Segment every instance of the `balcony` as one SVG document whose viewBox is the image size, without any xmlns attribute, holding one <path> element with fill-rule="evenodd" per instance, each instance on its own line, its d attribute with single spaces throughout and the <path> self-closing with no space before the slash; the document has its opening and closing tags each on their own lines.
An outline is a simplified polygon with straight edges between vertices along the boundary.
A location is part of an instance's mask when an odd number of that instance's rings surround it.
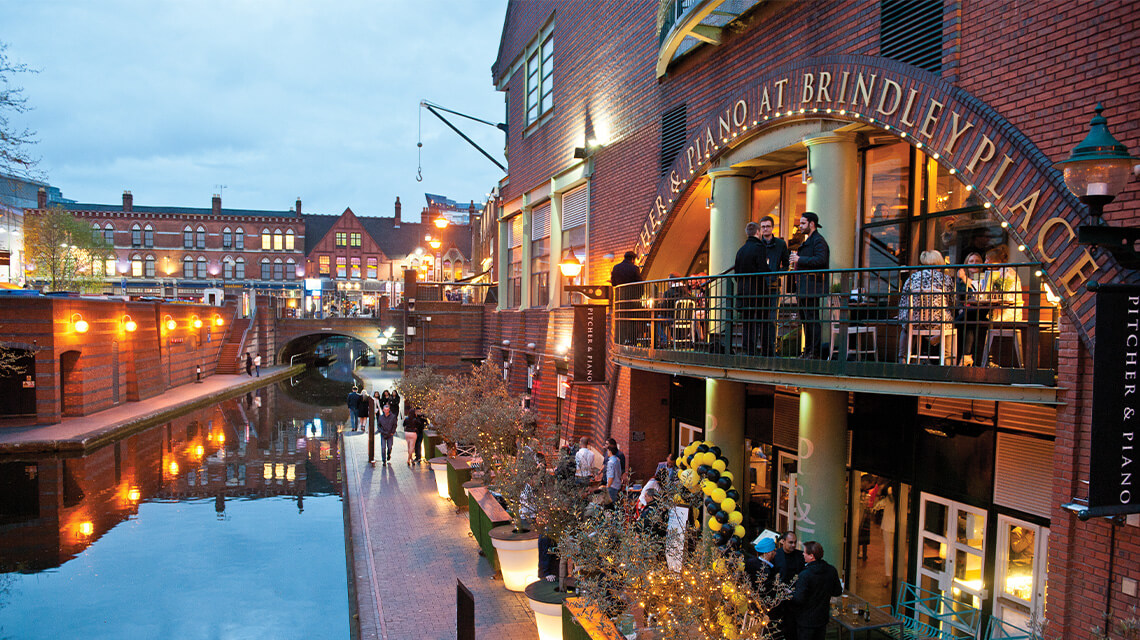
<svg viewBox="0 0 1140 640">
<path fill-rule="evenodd" d="M 764 0 L 661 0 L 659 7 L 659 56 L 657 68 L 657 78 L 664 76 L 669 65 L 702 44 L 720 45 L 722 29 Z"/>
<path fill-rule="evenodd" d="M 622 285 L 613 290 L 614 361 L 631 368 L 750 382 L 880 393 L 912 394 L 1042 403 L 1056 403 L 1057 335 L 1058 302 L 1040 280 L 1039 264 L 990 264 L 790 272 L 757 275 L 684 278 Z M 805 354 L 809 334 L 818 332 L 819 349 Z"/>
</svg>

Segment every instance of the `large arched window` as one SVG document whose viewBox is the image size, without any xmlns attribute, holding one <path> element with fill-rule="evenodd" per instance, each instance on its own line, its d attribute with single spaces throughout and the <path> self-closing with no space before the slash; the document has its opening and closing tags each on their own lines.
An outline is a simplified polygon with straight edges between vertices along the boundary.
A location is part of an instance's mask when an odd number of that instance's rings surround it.
<svg viewBox="0 0 1140 640">
<path fill-rule="evenodd" d="M 279 258 L 274 261 L 273 268 L 273 280 L 284 280 L 284 266 L 280 258 Z"/>
<path fill-rule="evenodd" d="M 144 272 L 143 261 L 141 256 L 137 254 L 131 256 L 131 273 L 132 277 L 142 277 Z"/>
<path fill-rule="evenodd" d="M 183 260 L 183 278 L 188 279 L 192 279 L 194 276 L 194 261 L 192 257 L 186 256 Z"/>
<path fill-rule="evenodd" d="M 270 251 L 272 248 L 272 234 L 268 228 L 264 228 L 261 232 L 261 249 L 264 251 Z"/>
<path fill-rule="evenodd" d="M 188 225 L 183 228 L 183 247 L 187 249 L 193 248 L 194 236 L 193 229 Z"/>
<path fill-rule="evenodd" d="M 234 264 L 233 260 L 230 256 L 226 256 L 223 260 L 223 278 L 228 280 L 233 279 L 234 275 Z"/>
<path fill-rule="evenodd" d="M 114 227 L 110 223 L 106 223 L 103 230 L 104 238 L 104 242 L 109 246 L 114 246 Z"/>
<path fill-rule="evenodd" d="M 245 240 L 245 236 L 243 228 L 239 227 L 235 230 L 234 241 L 234 248 L 238 250 L 244 250 Z"/>
<path fill-rule="evenodd" d="M 276 251 L 280 251 L 284 249 L 283 235 L 281 229 L 275 229 L 273 236 L 273 249 Z"/>
<path fill-rule="evenodd" d="M 297 276 L 297 271 L 296 264 L 294 260 L 290 258 L 286 263 L 285 268 L 285 276 L 286 280 L 295 280 Z"/>
<path fill-rule="evenodd" d="M 285 251 L 295 251 L 295 235 L 293 229 L 287 229 L 285 233 Z"/>
<path fill-rule="evenodd" d="M 144 272 L 146 277 L 151 278 L 155 278 L 155 256 L 151 255 L 147 255 L 144 260 Z"/>
<path fill-rule="evenodd" d="M 244 258 L 239 257 L 236 261 L 235 266 L 235 278 L 239 280 L 243 280 L 246 278 L 245 269 L 245 262 Z"/>
<path fill-rule="evenodd" d="M 117 260 L 115 253 L 109 253 L 104 258 L 104 267 L 103 269 L 107 276 L 112 276 L 116 275 Z"/>
<path fill-rule="evenodd" d="M 154 228 L 149 224 L 145 224 L 143 231 L 143 243 L 145 247 L 150 248 L 154 248 Z"/>
<path fill-rule="evenodd" d="M 198 249 L 205 249 L 206 245 L 206 229 L 202 226 L 198 226 L 196 233 L 196 245 Z"/>
<path fill-rule="evenodd" d="M 222 246 L 224 249 L 228 249 L 232 248 L 233 244 L 233 231 L 228 227 L 224 227 L 222 234 Z"/>
<path fill-rule="evenodd" d="M 142 246 L 142 230 L 139 224 L 136 223 L 131 226 L 131 246 L 135 248 Z"/>
<path fill-rule="evenodd" d="M 203 280 L 208 278 L 208 268 L 207 261 L 205 257 L 199 257 L 197 260 L 197 278 Z"/>
<path fill-rule="evenodd" d="M 96 223 L 92 225 L 92 241 L 97 245 L 103 242 L 103 238 L 102 231 L 101 227 Z"/>
<path fill-rule="evenodd" d="M 263 258 L 261 261 L 261 271 L 260 276 L 262 280 L 269 280 L 271 276 L 271 264 L 268 258 Z"/>
</svg>

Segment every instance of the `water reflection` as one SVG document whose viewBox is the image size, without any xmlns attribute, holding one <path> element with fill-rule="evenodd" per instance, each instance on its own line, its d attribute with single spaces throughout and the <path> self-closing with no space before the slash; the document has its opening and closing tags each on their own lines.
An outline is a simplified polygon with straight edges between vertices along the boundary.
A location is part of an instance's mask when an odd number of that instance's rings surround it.
<svg viewBox="0 0 1140 640">
<path fill-rule="evenodd" d="M 80 457 L 45 457 L 0 460 L 0 638 L 14 633 L 16 637 L 209 637 L 210 620 L 227 629 L 249 629 L 242 637 L 346 637 L 348 627 L 339 452 L 336 435 L 347 419 L 347 408 L 323 403 L 323 393 L 345 396 L 348 385 L 310 375 L 202 409 L 127 437 Z M 107 611 L 88 610 L 84 603 L 105 599 L 121 610 L 123 603 L 149 601 L 156 588 L 169 600 L 166 609 L 116 611 L 122 625 L 109 624 Z M 313 605 L 323 612 L 312 630 L 297 635 L 305 625 L 290 616 Z M 228 590 L 218 584 L 225 575 L 243 591 L 238 598 L 211 598 Z M 148 625 L 158 615 L 164 629 L 194 629 L 172 635 Z M 280 619 L 282 633 L 270 634 Z M 295 595 L 285 583 L 299 583 Z M 317 398 L 305 391 L 317 386 Z"/>
</svg>

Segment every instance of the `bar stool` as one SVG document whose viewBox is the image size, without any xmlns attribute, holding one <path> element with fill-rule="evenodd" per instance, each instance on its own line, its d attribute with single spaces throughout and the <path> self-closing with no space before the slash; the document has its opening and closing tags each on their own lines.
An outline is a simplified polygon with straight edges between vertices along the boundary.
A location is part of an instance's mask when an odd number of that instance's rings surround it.
<svg viewBox="0 0 1140 640">
<path fill-rule="evenodd" d="M 1021 330 L 1013 327 L 999 327 L 995 326 L 990 328 L 986 340 L 982 356 L 982 365 L 987 367 L 990 360 L 990 352 L 995 337 L 1002 338 L 1013 338 L 1014 352 L 1017 367 L 1021 368 L 1024 367 L 1021 347 Z"/>
<path fill-rule="evenodd" d="M 923 365 L 923 361 L 937 361 L 939 365 L 945 366 L 948 360 L 953 363 L 957 330 L 953 328 L 947 328 L 943 325 L 932 329 L 920 329 L 908 324 L 907 330 L 908 336 L 905 362 L 909 364 L 914 360 Z M 938 346 L 939 351 L 938 355 L 924 355 L 921 351 L 922 338 L 929 339 L 936 336 L 940 337 L 940 342 Z"/>
<path fill-rule="evenodd" d="M 856 360 L 864 360 L 863 356 L 869 356 L 877 362 L 877 331 L 875 326 L 848 325 L 846 332 L 849 356 L 854 355 Z M 830 330 L 830 359 L 834 359 L 839 350 L 837 345 L 839 334 L 839 323 L 832 323 Z M 855 344 L 853 350 L 851 346 L 851 336 L 855 337 Z M 867 348 L 866 336 L 870 336 L 870 349 Z"/>
</svg>

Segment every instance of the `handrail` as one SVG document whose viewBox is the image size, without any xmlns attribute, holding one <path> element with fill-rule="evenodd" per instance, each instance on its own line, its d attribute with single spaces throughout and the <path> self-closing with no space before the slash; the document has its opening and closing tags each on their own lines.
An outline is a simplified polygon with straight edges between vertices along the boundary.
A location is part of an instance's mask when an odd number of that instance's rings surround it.
<svg viewBox="0 0 1140 640">
<path fill-rule="evenodd" d="M 290 357 L 290 366 L 291 368 L 294 364 L 294 360 L 298 357 L 305 354 L 301 353 L 297 353 Z"/>
</svg>

